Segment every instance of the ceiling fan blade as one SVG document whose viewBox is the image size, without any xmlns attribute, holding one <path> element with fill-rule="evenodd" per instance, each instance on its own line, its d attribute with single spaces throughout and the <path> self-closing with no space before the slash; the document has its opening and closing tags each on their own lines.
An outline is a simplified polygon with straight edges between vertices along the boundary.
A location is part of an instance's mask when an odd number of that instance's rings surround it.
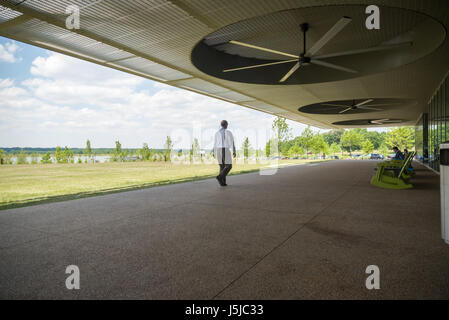
<svg viewBox="0 0 449 320">
<path fill-rule="evenodd" d="M 228 42 L 230 43 L 250 48 L 267 52 L 274 53 L 276 54 L 299 59 L 299 56 L 279 51 L 261 47 L 245 43 L 238 41 L 232 40 Z"/>
<path fill-rule="evenodd" d="M 403 121 L 399 120 L 385 119 L 382 119 L 378 120 L 371 120 L 370 122 L 373 124 L 381 125 L 386 124 L 400 123 Z"/>
<path fill-rule="evenodd" d="M 351 108 L 353 107 L 350 107 L 338 113 L 342 114 L 347 112 L 353 109 Z"/>
<path fill-rule="evenodd" d="M 389 124 L 400 123 L 403 121 L 399 120 L 386 120 L 388 121 L 384 121 L 383 124 Z"/>
<path fill-rule="evenodd" d="M 370 110 L 383 111 L 383 109 L 369 107 L 363 106 L 357 108 L 360 108 L 358 109 Z"/>
<path fill-rule="evenodd" d="M 298 70 L 301 66 L 300 62 L 299 62 L 295 64 L 290 70 L 280 81 L 281 83 L 286 81 L 294 72 Z"/>
<path fill-rule="evenodd" d="M 346 72 L 351 73 L 358 73 L 358 71 L 333 64 L 318 60 L 312 59 L 311 62 L 313 64 L 319 65 L 321 66 L 330 68 Z"/>
<path fill-rule="evenodd" d="M 362 102 L 355 105 L 357 107 L 359 107 L 369 103 L 375 100 L 373 99 L 369 99 L 367 100 Z"/>
<path fill-rule="evenodd" d="M 223 70 L 223 72 L 230 72 L 242 70 L 249 69 L 257 68 L 262 67 L 268 66 L 281 64 L 295 62 L 298 60 L 296 59 L 292 60 L 287 60 L 276 62 L 261 64 L 249 66 L 236 68 L 228 69 Z"/>
<path fill-rule="evenodd" d="M 351 106 L 345 105 L 331 104 L 320 104 L 324 106 L 328 106 L 341 107 L 348 108 Z"/>
<path fill-rule="evenodd" d="M 373 107 L 388 106 L 401 105 L 401 103 L 386 103 L 384 104 L 370 104 L 369 107 Z"/>
<path fill-rule="evenodd" d="M 312 56 L 316 53 L 323 47 L 331 40 L 341 31 L 352 21 L 352 19 L 348 17 L 343 17 L 319 40 L 307 51 L 306 56 L 310 57 L 311 56 Z"/>
<path fill-rule="evenodd" d="M 413 45 L 413 42 L 406 42 L 397 44 L 389 45 L 384 45 L 365 49 L 353 50 L 342 52 L 327 54 L 314 57 L 314 58 L 319 59 L 331 58 L 336 57 L 365 53 L 381 51 L 394 49 Z"/>
<path fill-rule="evenodd" d="M 324 107 L 326 108 L 322 108 L 322 110 L 337 111 L 342 109 L 342 107 Z"/>
</svg>

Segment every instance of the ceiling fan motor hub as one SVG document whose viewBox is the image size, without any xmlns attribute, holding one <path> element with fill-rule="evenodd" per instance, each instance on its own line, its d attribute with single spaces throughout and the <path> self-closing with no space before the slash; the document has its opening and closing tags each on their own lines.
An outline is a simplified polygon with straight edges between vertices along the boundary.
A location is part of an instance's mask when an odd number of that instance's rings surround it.
<svg viewBox="0 0 449 320">
<path fill-rule="evenodd" d="M 307 64 L 311 62 L 311 58 L 310 57 L 306 57 L 303 53 L 302 55 L 301 53 L 299 62 L 303 64 Z"/>
<path fill-rule="evenodd" d="M 307 32 L 309 28 L 309 24 L 308 23 L 304 23 L 300 25 L 302 33 L 303 32 Z"/>
</svg>

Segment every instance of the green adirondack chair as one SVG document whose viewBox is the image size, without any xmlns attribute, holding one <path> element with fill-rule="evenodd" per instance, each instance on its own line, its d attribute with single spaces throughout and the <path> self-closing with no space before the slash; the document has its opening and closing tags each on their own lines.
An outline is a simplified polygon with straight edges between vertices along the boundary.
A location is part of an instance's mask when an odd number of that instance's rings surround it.
<svg viewBox="0 0 449 320">
<path fill-rule="evenodd" d="M 394 168 L 396 168 L 396 172 L 405 164 L 403 163 L 407 163 L 406 171 L 405 169 L 402 174 L 402 178 L 407 181 L 412 177 L 415 175 L 415 171 L 409 168 L 411 168 L 411 164 L 415 155 L 416 155 L 416 152 L 412 151 L 413 152 L 410 152 L 405 160 L 392 160 L 384 162 L 378 165 L 379 168 L 379 166 L 383 166 L 387 167 L 387 169 L 384 173 L 391 176 L 394 175 L 393 172 Z"/>
<path fill-rule="evenodd" d="M 407 159 L 401 160 L 388 160 L 381 163 L 377 166 L 381 165 L 391 167 L 396 167 L 401 168 L 405 161 L 409 161 L 409 165 L 410 164 L 414 157 L 416 153 L 417 152 L 411 151 L 406 158 Z"/>
<path fill-rule="evenodd" d="M 414 152 L 411 152 L 406 160 L 400 160 L 401 162 L 393 161 L 395 162 L 389 162 L 379 163 L 377 167 L 377 171 L 375 176 L 371 179 L 371 184 L 378 187 L 390 189 L 408 189 L 413 188 L 413 185 L 409 183 L 412 175 L 408 170 L 412 161 L 414 156 Z"/>
</svg>

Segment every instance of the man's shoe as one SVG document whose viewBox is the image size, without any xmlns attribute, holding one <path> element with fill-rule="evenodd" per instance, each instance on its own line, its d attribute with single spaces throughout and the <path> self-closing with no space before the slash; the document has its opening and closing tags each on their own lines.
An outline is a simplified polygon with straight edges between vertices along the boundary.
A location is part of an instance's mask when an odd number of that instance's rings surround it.
<svg viewBox="0 0 449 320">
<path fill-rule="evenodd" d="M 216 176 L 217 181 L 219 182 L 220 186 L 225 186 L 225 185 L 221 179 L 220 180 L 219 176 Z"/>
</svg>

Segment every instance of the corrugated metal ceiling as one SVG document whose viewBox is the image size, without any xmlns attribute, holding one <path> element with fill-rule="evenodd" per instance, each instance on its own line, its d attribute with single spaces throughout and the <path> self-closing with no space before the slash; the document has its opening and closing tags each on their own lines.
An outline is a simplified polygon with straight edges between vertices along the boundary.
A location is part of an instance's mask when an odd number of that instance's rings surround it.
<svg viewBox="0 0 449 320">
<path fill-rule="evenodd" d="M 131 1 L 109 0 L 28 0 L 24 2 L 17 0 L 0 0 L 0 34 L 4 36 L 33 44 L 152 79 L 273 114 L 283 115 L 288 118 L 321 127 L 332 127 L 333 118 L 299 114 L 295 108 L 301 104 L 330 100 L 345 99 L 349 96 L 378 96 L 382 90 L 390 96 L 402 96 L 408 93 L 423 102 L 431 93 L 431 88 L 448 69 L 449 44 L 447 40 L 437 52 L 423 61 L 427 69 L 418 63 L 381 75 L 374 75 L 354 80 L 315 85 L 287 86 L 265 86 L 235 83 L 214 78 L 197 70 L 189 59 L 192 49 L 199 41 L 216 30 L 225 28 L 207 41 L 218 44 L 229 39 L 230 35 L 252 37 L 255 42 L 269 43 L 276 48 L 276 39 L 280 34 L 291 39 L 292 47 L 283 50 L 294 50 L 300 35 L 294 30 L 287 29 L 288 21 L 279 21 L 274 14 L 268 19 L 262 18 L 258 28 L 248 22 L 247 28 L 232 29 L 232 23 L 283 10 L 315 6 L 350 4 L 369 4 L 392 5 L 392 1 L 338 0 L 174 0 L 135 0 Z M 425 13 L 449 28 L 449 0 L 412 0 L 395 2 L 395 6 Z M 65 30 L 66 7 L 73 4 L 78 5 L 82 11 L 81 30 Z M 354 40 L 369 47 L 378 41 L 374 32 L 372 38 L 357 39 L 357 34 L 352 34 Z M 428 81 L 410 78 L 414 75 L 432 76 L 437 79 Z M 289 18 L 295 21 L 307 19 L 292 12 Z M 413 110 L 409 117 L 415 119 L 421 110 Z M 233 48 L 223 44 L 222 49 L 232 53 Z M 385 79 L 395 79 L 395 83 L 389 87 Z M 407 28 L 403 21 L 394 28 Z M 24 15 L 30 19 L 21 21 L 16 18 Z M 320 11 L 318 7 L 314 14 L 319 16 Z M 339 49 L 338 44 L 334 44 L 334 50 Z M 248 51 L 248 56 L 256 53 Z M 386 16 L 390 20 L 395 18 Z"/>
</svg>

